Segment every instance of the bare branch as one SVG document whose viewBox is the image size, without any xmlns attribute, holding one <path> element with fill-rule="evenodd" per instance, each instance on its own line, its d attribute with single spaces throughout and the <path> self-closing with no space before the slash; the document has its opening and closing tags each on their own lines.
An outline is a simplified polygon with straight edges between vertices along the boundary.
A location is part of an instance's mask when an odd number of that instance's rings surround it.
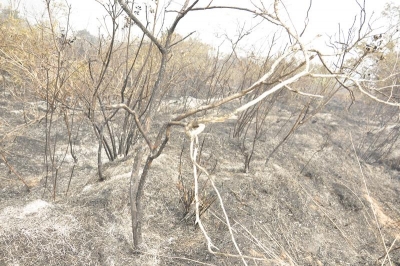
<svg viewBox="0 0 400 266">
<path fill-rule="evenodd" d="M 323 95 L 319 95 L 315 94 L 305 93 L 295 89 L 293 89 L 287 85 L 285 85 L 285 89 L 286 88 L 291 91 L 298 94 L 310 97 L 324 98 L 324 96 Z"/>
<path fill-rule="evenodd" d="M 154 149 L 153 146 L 147 136 L 139 120 L 139 118 L 136 112 L 128 107 L 126 104 L 113 104 L 115 105 L 106 106 L 107 109 L 124 109 L 134 116 L 135 122 L 139 130 L 146 142 L 148 146 L 151 151 Z"/>
<path fill-rule="evenodd" d="M 147 30 L 147 29 L 140 21 L 131 11 L 124 0 L 118 0 L 118 1 L 122 8 L 124 10 L 131 20 L 133 20 L 135 23 L 142 31 L 157 47 L 162 54 L 163 54 L 167 53 L 167 49 L 163 46 L 151 32 Z"/>
<path fill-rule="evenodd" d="M 176 42 L 171 44 L 169 47 L 171 48 L 176 45 L 180 43 L 181 42 L 182 42 L 189 37 L 194 33 L 197 31 L 194 31 L 190 33 L 184 37 L 180 40 L 176 41 Z"/>
</svg>

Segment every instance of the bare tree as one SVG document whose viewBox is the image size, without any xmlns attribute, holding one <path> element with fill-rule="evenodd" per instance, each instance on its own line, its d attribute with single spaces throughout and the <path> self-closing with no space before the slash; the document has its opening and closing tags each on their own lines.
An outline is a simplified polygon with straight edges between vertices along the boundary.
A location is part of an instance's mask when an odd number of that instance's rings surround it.
<svg viewBox="0 0 400 266">
<path fill-rule="evenodd" d="M 132 175 L 133 193 L 131 190 L 131 197 L 134 241 L 136 249 L 140 246 L 141 228 L 141 198 L 143 194 L 143 188 L 149 168 L 153 160 L 160 155 L 169 139 L 171 125 L 183 126 L 191 139 L 191 155 L 193 166 L 195 182 L 197 177 L 197 170 L 206 171 L 196 162 L 197 150 L 197 137 L 208 123 L 222 122 L 255 106 L 271 95 L 285 89 L 303 96 L 322 98 L 326 104 L 335 92 L 317 91 L 309 92 L 291 87 L 297 82 L 305 78 L 318 79 L 332 79 L 337 81 L 340 87 L 346 88 L 353 99 L 353 90 L 357 90 L 371 99 L 390 105 L 398 106 L 400 104 L 392 98 L 387 96 L 379 97 L 373 94 L 378 89 L 365 86 L 369 82 L 358 75 L 357 70 L 361 63 L 365 61 L 369 52 L 366 46 L 365 53 L 361 54 L 354 60 L 346 60 L 359 43 L 371 36 L 372 30 L 367 27 L 366 20 L 365 8 L 360 6 L 360 20 L 358 25 L 354 25 L 347 36 L 340 32 L 339 40 L 332 41 L 341 45 L 335 45 L 334 54 L 325 54 L 313 48 L 308 44 L 304 43 L 300 34 L 284 19 L 282 2 L 276 0 L 270 10 L 262 5 L 255 5 L 253 9 L 231 6 L 213 6 L 211 2 L 208 6 L 198 7 L 199 1 L 185 1 L 172 24 L 169 28 L 165 39 L 163 43 L 152 34 L 140 21 L 123 0 L 119 0 L 120 5 L 129 17 L 157 47 L 161 55 L 161 62 L 159 68 L 157 81 L 153 87 L 149 105 L 151 109 L 159 100 L 162 83 L 167 66 L 167 59 L 172 47 L 176 44 L 171 44 L 171 38 L 176 26 L 183 17 L 194 11 L 204 11 L 214 9 L 232 9 L 250 13 L 267 21 L 273 25 L 284 30 L 291 42 L 290 46 L 271 62 L 270 69 L 251 85 L 238 92 L 227 95 L 213 102 L 188 111 L 176 116 L 162 126 L 153 142 L 149 141 L 148 132 L 149 127 L 137 123 L 146 142 L 149 152 L 140 177 Z M 217 116 L 209 115 L 190 120 L 190 117 L 208 110 L 216 109 L 223 105 L 238 99 L 243 98 L 248 95 L 256 95 L 229 113 Z M 197 210 L 196 221 L 200 226 L 207 240 L 210 253 L 215 253 L 214 246 L 201 224 L 198 208 Z M 290 133 L 301 123 L 305 121 L 308 110 L 306 106 L 306 111 L 301 112 L 299 117 Z M 282 66 L 292 59 L 295 59 L 296 64 L 283 73 L 279 72 Z M 316 72 L 311 64 L 312 60 L 326 68 L 323 72 Z M 143 149 L 141 149 L 136 157 L 134 173 L 138 173 L 139 162 Z M 136 116 L 135 112 L 123 104 L 109 106 L 109 108 L 123 108 Z M 151 110 L 144 124 L 149 125 L 153 120 Z M 198 207 L 198 191 L 195 190 L 195 199 Z M 339 59 L 335 62 L 331 62 L 332 55 Z M 226 215 L 226 220 L 229 225 L 229 220 Z M 221 198 L 219 203 L 223 206 Z M 264 84 L 270 84 L 267 88 Z"/>
<path fill-rule="evenodd" d="M 300 29 L 291 23 L 283 2 L 276 0 L 268 8 L 262 2 L 240 6 L 218 6 L 211 1 L 205 5 L 198 0 L 186 0 L 175 4 L 178 10 L 173 10 L 173 3 L 168 1 L 166 9 L 158 0 L 149 5 L 124 0 L 101 2 L 107 13 L 107 33 L 95 39 L 76 40 L 70 36 L 68 28 L 63 32 L 56 30 L 51 2 L 47 0 L 48 24 L 44 23 L 38 28 L 31 26 L 33 39 L 44 35 L 48 41 L 40 43 L 46 50 L 31 58 L 21 45 L 17 50 L 0 48 L 1 60 L 6 61 L 16 76 L 27 76 L 26 80 L 35 81 L 36 95 L 46 102 L 46 141 L 45 158 L 53 184 L 53 198 L 56 197 L 58 170 L 62 163 L 54 154 L 58 143 L 55 132 L 54 121 L 61 117 L 67 130 L 68 150 L 73 156 L 72 134 L 76 116 L 85 117 L 93 129 L 97 143 L 98 176 L 100 181 L 106 180 L 102 169 L 104 157 L 111 162 L 133 153 L 132 171 L 129 188 L 133 241 L 135 251 L 140 251 L 142 242 L 143 200 L 145 185 L 153 161 L 162 154 L 169 141 L 174 126 L 185 133 L 190 141 L 189 156 L 192 164 L 193 190 L 182 189 L 187 196 L 185 206 L 195 203 L 195 222 L 203 233 L 209 253 L 240 258 L 245 265 L 250 257 L 243 253 L 235 239 L 235 234 L 221 194 L 216 186 L 214 174 L 210 173 L 199 159 L 201 152 L 199 137 L 211 123 L 223 123 L 231 119 L 237 119 L 232 135 L 238 139 L 240 150 L 244 157 L 244 171 L 248 172 L 259 141 L 268 131 L 265 121 L 280 96 L 295 105 L 287 124 L 292 123 L 287 131 L 282 127 L 283 137 L 267 156 L 266 160 L 303 125 L 322 109 L 340 89 L 344 89 L 353 103 L 358 94 L 375 102 L 396 108 L 400 106 L 398 95 L 398 74 L 395 66 L 388 71 L 376 70 L 371 76 L 364 75 L 373 69 L 367 64 L 381 55 L 379 51 L 389 44 L 369 26 L 364 6 L 360 4 L 360 13 L 349 30 L 339 29 L 338 35 L 330 40 L 330 52 L 322 52 L 303 40 L 303 34 L 307 27 L 307 23 Z M 176 33 L 177 25 L 193 12 L 209 12 L 220 9 L 233 10 L 254 16 L 280 34 L 268 36 L 271 40 L 268 55 L 243 58 L 239 53 L 239 44 L 250 32 L 240 31 L 237 39 L 230 38 L 231 50 L 227 53 L 207 50 L 208 46 L 190 39 L 191 34 L 182 37 Z M 202 222 L 200 173 L 206 176 L 209 187 L 213 189 L 223 214 L 236 254 L 220 252 Z M 185 107 L 173 112 L 164 111 L 163 106 L 168 95 L 184 97 Z M 186 104 L 192 94 L 201 99 L 194 107 Z M 284 40 L 280 50 L 273 47 L 277 40 Z M 170 23 L 166 18 L 167 14 L 175 15 Z M 134 29 L 140 29 L 140 36 L 133 35 Z M 74 172 L 72 167 L 69 183 Z M 185 52 L 190 59 L 185 60 Z M 394 82 L 389 86 L 386 81 Z"/>
</svg>

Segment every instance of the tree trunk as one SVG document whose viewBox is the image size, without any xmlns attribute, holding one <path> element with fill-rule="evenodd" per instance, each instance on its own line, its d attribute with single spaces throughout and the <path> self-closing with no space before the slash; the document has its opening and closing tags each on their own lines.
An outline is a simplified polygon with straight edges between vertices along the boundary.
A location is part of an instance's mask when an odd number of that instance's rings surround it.
<svg viewBox="0 0 400 266">
<path fill-rule="evenodd" d="M 137 150 L 132 169 L 132 172 L 130 180 L 130 188 L 129 192 L 131 209 L 131 216 L 132 230 L 134 249 L 137 251 L 141 242 L 141 233 L 138 225 L 140 221 L 139 216 L 139 212 L 140 210 L 137 205 L 137 199 L 139 184 L 139 180 L 142 176 L 139 176 L 140 170 L 140 163 L 142 159 L 143 155 L 143 151 L 139 148 Z"/>
</svg>

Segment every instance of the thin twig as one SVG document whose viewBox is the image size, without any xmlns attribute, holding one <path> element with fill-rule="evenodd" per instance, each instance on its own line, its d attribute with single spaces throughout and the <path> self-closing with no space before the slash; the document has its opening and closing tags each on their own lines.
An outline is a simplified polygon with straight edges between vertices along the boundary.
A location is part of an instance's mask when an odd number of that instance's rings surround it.
<svg viewBox="0 0 400 266">
<path fill-rule="evenodd" d="M 394 240 L 389 248 L 387 253 L 385 254 L 384 259 L 381 265 L 383 266 L 385 264 L 386 260 L 387 259 L 390 252 L 394 250 L 399 249 L 400 247 L 393 249 L 392 249 L 394 245 L 397 240 L 397 236 L 395 239 L 396 240 Z"/>
<path fill-rule="evenodd" d="M 171 259 L 176 259 L 188 261 L 196 263 L 202 265 L 213 266 L 217 266 L 214 264 L 205 263 L 200 261 L 199 261 L 183 257 L 171 256 L 162 255 L 158 254 L 155 254 L 143 251 L 137 250 L 136 252 L 143 254 L 157 257 L 161 257 Z"/>
<path fill-rule="evenodd" d="M 128 112 L 134 116 L 134 119 L 137 126 L 139 130 L 146 142 L 151 151 L 152 149 L 153 151 L 153 146 L 145 133 L 144 129 L 139 120 L 139 118 L 135 111 L 131 109 L 125 104 L 116 104 L 108 106 L 105 108 L 112 109 L 124 109 Z"/>
<path fill-rule="evenodd" d="M 30 191 L 30 188 L 23 178 L 18 174 L 15 170 L 8 162 L 4 154 L 2 153 L 0 153 L 3 161 L 7 166 L 12 173 L 16 175 L 19 180 L 26 186 L 27 191 Z"/>
</svg>

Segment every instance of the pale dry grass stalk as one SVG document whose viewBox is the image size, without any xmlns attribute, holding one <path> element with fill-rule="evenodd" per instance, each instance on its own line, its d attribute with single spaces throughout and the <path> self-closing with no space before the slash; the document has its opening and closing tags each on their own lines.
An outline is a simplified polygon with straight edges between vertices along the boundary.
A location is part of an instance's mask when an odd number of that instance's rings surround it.
<svg viewBox="0 0 400 266">
<path fill-rule="evenodd" d="M 261 240 L 260 240 L 256 237 L 243 225 L 242 224 L 235 221 L 251 238 L 249 239 L 255 244 L 262 250 L 267 254 L 272 257 L 275 261 L 282 265 L 288 265 L 288 264 L 283 261 L 282 260 L 282 259 L 271 250 L 263 244 Z M 293 258 L 285 251 L 285 257 L 286 255 L 289 259 L 289 265 L 295 265 Z M 270 238 L 274 240 L 278 246 L 284 250 L 282 246 L 273 238 L 272 234 L 267 234 Z M 249 237 L 245 235 L 245 237 Z"/>
<path fill-rule="evenodd" d="M 389 255 L 390 251 L 392 251 L 393 248 L 395 243 L 396 243 L 397 239 L 397 236 L 392 243 L 384 257 L 384 259 L 381 265 L 385 265 L 384 264 L 386 261 L 387 258 L 390 262 L 389 258 L 390 259 Z"/>
<path fill-rule="evenodd" d="M 154 254 L 149 252 L 142 251 L 138 251 L 141 253 L 147 255 L 158 257 L 175 260 L 181 260 L 191 262 L 193 262 L 200 265 L 215 266 L 217 265 L 213 264 L 207 263 L 192 259 L 184 257 L 174 256 L 170 256 L 158 254 Z"/>
<path fill-rule="evenodd" d="M 375 223 L 380 235 L 381 239 L 386 255 L 384 260 L 381 265 L 383 266 L 386 260 L 387 257 L 390 266 L 391 264 L 392 266 L 391 258 L 390 260 L 389 252 L 385 243 L 385 240 L 382 232 L 380 226 L 376 213 L 376 211 L 372 203 L 372 201 L 365 177 L 359 158 L 356 150 L 354 144 L 351 132 L 350 133 L 350 138 L 353 150 L 359 167 L 363 183 L 367 194 L 368 200 L 370 202 L 370 206 L 374 216 Z"/>
<path fill-rule="evenodd" d="M 308 192 L 306 188 L 293 177 L 291 175 L 291 178 L 296 185 L 298 185 L 309 198 L 319 209 L 329 220 L 340 233 L 342 236 L 353 249 L 356 250 L 356 247 L 345 233 L 334 220 L 329 213 L 324 206 L 314 199 L 313 195 Z"/>
</svg>

